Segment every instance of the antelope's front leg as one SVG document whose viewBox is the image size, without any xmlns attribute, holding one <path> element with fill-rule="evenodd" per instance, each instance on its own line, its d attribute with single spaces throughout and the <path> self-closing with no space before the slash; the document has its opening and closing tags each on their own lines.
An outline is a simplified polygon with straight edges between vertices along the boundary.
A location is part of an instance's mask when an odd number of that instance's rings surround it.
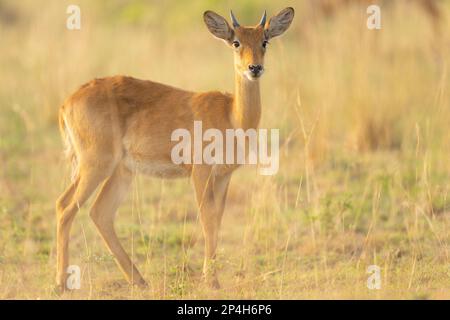
<svg viewBox="0 0 450 320">
<path fill-rule="evenodd" d="M 203 269 L 203 275 L 206 282 L 214 288 L 218 288 L 220 287 L 215 268 L 215 258 L 221 214 L 216 206 L 214 194 L 214 177 L 210 166 L 204 165 L 195 165 L 192 171 L 192 179 L 196 195 L 196 198 L 200 214 L 200 219 L 205 240 L 205 255 Z"/>
</svg>

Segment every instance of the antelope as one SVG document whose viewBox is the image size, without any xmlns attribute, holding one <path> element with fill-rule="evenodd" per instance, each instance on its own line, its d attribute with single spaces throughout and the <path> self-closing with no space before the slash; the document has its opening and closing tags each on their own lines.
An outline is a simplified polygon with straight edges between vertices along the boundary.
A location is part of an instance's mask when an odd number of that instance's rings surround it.
<svg viewBox="0 0 450 320">
<path fill-rule="evenodd" d="M 150 81 L 123 76 L 116 76 L 92 80 L 67 98 L 59 110 L 59 124 L 62 137 L 66 143 L 69 155 L 76 164 L 72 181 L 56 202 L 57 228 L 57 268 L 56 281 L 58 290 L 66 290 L 70 229 L 76 213 L 99 186 L 99 191 L 90 210 L 90 216 L 117 264 L 130 284 L 145 287 L 146 282 L 120 243 L 114 228 L 115 214 L 126 194 L 134 173 L 141 173 L 162 178 L 190 177 L 194 188 L 204 239 L 203 277 L 207 284 L 215 288 L 220 287 L 214 265 L 219 230 L 224 210 L 231 174 L 239 165 L 174 164 L 171 160 L 171 133 L 179 127 L 192 131 L 194 121 L 202 121 L 204 128 L 216 128 L 223 132 L 228 128 L 258 128 L 261 112 L 260 87 L 259 80 L 264 71 L 264 56 L 270 39 L 280 35 L 288 29 L 294 17 L 294 8 L 287 7 L 266 21 L 266 11 L 256 26 L 241 26 L 231 11 L 231 27 L 225 18 L 211 11 L 206 11 L 203 16 L 205 24 L 214 37 L 224 41 L 234 54 L 235 95 L 216 91 L 197 93 Z"/>
</svg>

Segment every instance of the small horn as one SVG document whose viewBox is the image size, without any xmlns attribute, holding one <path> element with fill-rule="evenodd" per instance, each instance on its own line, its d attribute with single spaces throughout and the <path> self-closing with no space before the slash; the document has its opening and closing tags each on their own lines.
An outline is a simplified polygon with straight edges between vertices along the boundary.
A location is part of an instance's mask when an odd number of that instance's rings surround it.
<svg viewBox="0 0 450 320">
<path fill-rule="evenodd" d="M 230 15 L 232 22 L 234 28 L 239 27 L 240 27 L 240 26 L 231 9 L 230 11 Z"/>
<path fill-rule="evenodd" d="M 266 10 L 265 10 L 263 15 L 260 21 L 259 25 L 263 27 L 265 26 L 267 13 L 266 14 Z"/>
</svg>

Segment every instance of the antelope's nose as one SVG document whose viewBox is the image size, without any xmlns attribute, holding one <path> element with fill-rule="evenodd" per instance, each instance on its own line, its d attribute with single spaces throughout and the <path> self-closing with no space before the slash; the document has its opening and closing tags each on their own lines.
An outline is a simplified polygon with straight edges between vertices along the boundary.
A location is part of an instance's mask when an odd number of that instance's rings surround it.
<svg viewBox="0 0 450 320">
<path fill-rule="evenodd" d="M 248 66 L 249 69 L 251 73 L 255 76 L 259 76 L 261 73 L 263 69 L 263 66 L 262 65 L 258 65 L 252 64 Z"/>
</svg>

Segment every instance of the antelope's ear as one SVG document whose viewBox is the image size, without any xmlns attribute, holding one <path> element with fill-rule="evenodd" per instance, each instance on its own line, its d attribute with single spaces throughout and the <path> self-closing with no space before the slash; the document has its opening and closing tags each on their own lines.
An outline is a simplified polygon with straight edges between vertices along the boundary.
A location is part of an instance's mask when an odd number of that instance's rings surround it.
<svg viewBox="0 0 450 320">
<path fill-rule="evenodd" d="M 234 32 L 224 17 L 221 16 L 212 11 L 206 11 L 203 16 L 206 25 L 211 33 L 216 37 L 223 40 L 228 41 L 232 41 L 234 34 Z"/>
<path fill-rule="evenodd" d="M 280 11 L 279 13 L 272 17 L 265 27 L 265 34 L 267 39 L 273 38 L 282 34 L 288 29 L 294 17 L 294 10 L 291 6 Z"/>
</svg>

